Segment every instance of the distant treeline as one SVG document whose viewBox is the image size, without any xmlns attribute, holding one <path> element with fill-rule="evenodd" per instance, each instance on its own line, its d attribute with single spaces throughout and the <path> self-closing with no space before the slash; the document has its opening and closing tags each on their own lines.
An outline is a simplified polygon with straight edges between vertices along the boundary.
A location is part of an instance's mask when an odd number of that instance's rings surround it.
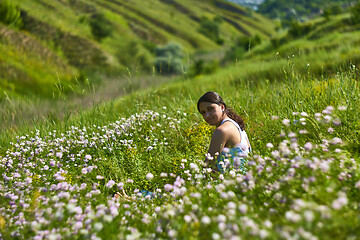
<svg viewBox="0 0 360 240">
<path fill-rule="evenodd" d="M 258 8 L 258 12 L 267 16 L 274 19 L 289 20 L 293 19 L 300 20 L 308 18 L 316 14 L 328 14 L 330 10 L 330 12 L 338 12 L 345 8 L 352 5 L 356 3 L 356 1 L 350 0 L 265 0 Z"/>
</svg>

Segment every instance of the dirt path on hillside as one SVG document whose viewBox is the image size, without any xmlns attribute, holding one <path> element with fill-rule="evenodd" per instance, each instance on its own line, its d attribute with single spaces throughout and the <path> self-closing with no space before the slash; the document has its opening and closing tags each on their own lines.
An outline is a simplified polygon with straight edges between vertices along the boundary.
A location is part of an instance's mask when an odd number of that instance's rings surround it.
<svg viewBox="0 0 360 240">
<path fill-rule="evenodd" d="M 21 127 L 34 125 L 34 123 L 45 122 L 51 122 L 55 123 L 60 122 L 65 118 L 78 114 L 80 112 L 100 104 L 114 100 L 120 97 L 138 90 L 147 88 L 159 85 L 163 83 L 172 81 L 174 78 L 170 77 L 154 76 L 145 76 L 147 77 L 135 78 L 131 77 L 113 78 L 104 79 L 100 86 L 94 87 L 90 87 L 86 90 L 86 94 L 82 95 L 70 96 L 64 99 L 51 99 L 49 100 L 39 99 L 17 100 L 8 98 L 7 100 L 0 105 L 0 129 L 3 131 L 10 130 L 15 130 Z"/>
</svg>

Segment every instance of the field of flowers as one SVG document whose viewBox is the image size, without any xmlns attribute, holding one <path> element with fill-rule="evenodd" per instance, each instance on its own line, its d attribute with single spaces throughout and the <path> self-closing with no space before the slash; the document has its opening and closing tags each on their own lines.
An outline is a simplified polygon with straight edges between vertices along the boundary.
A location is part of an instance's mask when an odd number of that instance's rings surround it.
<svg viewBox="0 0 360 240">
<path fill-rule="evenodd" d="M 7 152 L 0 152 L 0 238 L 7 239 L 315 239 L 356 239 L 360 234 L 360 164 L 358 154 L 345 135 L 345 130 L 358 123 L 357 117 L 352 115 L 357 98 L 353 98 L 349 91 L 358 91 L 358 87 L 343 93 L 346 98 L 317 112 L 307 111 L 293 112 L 286 117 L 273 115 L 263 128 L 277 126 L 271 142 L 267 136 L 253 136 L 249 139 L 267 139 L 261 144 L 253 143 L 254 152 L 247 160 L 247 170 L 244 174 L 229 162 L 226 174 L 210 174 L 202 165 L 213 129 L 201 121 L 196 120 L 182 109 L 156 106 L 103 125 L 71 126 L 64 130 L 36 130 L 20 136 L 10 143 Z M 128 194 L 129 198 L 116 198 L 114 193 L 124 191 Z M 260 132 L 252 130 L 254 124 L 248 130 L 254 134 Z M 143 190 L 151 192 L 145 195 Z M 358 80 L 350 78 L 351 82 Z"/>
</svg>

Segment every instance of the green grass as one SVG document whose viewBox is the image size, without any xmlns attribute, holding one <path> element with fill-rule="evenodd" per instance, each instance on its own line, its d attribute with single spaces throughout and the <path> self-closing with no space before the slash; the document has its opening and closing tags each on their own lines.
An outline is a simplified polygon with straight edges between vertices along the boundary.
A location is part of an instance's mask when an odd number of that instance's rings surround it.
<svg viewBox="0 0 360 240">
<path fill-rule="evenodd" d="M 67 237 L 66 227 L 75 223 L 76 219 L 68 200 L 54 197 L 61 192 L 69 193 L 83 211 L 105 207 L 107 213 L 113 217 L 94 217 L 89 232 L 107 238 L 135 234 L 125 227 L 135 228 L 143 238 L 172 238 L 169 230 L 175 230 L 178 235 L 184 238 L 207 239 L 215 233 L 224 234 L 218 229 L 216 220 L 219 215 L 229 211 L 227 220 L 241 228 L 250 218 L 263 228 L 271 238 L 279 238 L 283 233 L 296 234 L 298 228 L 302 228 L 318 237 L 336 236 L 340 238 L 356 234 L 358 199 L 359 193 L 355 186 L 360 178 L 357 172 L 359 161 L 359 97 L 358 69 L 349 64 L 345 70 L 339 66 L 339 73 L 322 77 L 299 73 L 295 64 L 286 64 L 288 59 L 281 60 L 268 66 L 282 72 L 275 81 L 260 80 L 256 81 L 245 78 L 240 67 L 224 69 L 212 75 L 184 80 L 180 79 L 146 90 L 140 90 L 66 118 L 62 121 L 49 121 L 43 124 L 35 123 L 32 129 L 25 127 L 6 134 L 2 133 L 1 155 L 15 156 L 24 155 L 24 159 L 31 158 L 31 151 L 20 150 L 34 147 L 41 143 L 41 150 L 37 156 L 38 167 L 31 168 L 32 188 L 22 190 L 21 198 L 32 207 L 24 213 L 25 219 L 35 219 L 32 214 L 37 209 L 45 209 L 40 214 L 49 221 L 42 229 L 48 229 L 56 223 L 58 232 Z M 208 146 L 212 129 L 205 124 L 196 109 L 196 101 L 205 91 L 216 90 L 228 105 L 232 107 L 245 119 L 247 132 L 252 145 L 254 158 L 248 160 L 254 164 L 247 167 L 250 174 L 245 177 L 226 175 L 224 181 L 201 180 L 187 177 L 185 170 L 196 176 L 193 163 L 200 167 Z M 149 201 L 135 200 L 129 203 L 125 202 L 116 206 L 117 212 L 111 212 L 112 197 L 117 187 L 105 187 L 109 180 L 122 183 L 129 194 L 137 190 L 162 190 L 163 197 Z M 170 173 L 183 177 L 186 190 L 184 196 L 172 197 L 165 194 L 164 185 L 173 183 L 175 179 L 171 176 L 161 177 L 161 173 Z M 35 190 L 41 187 L 46 187 L 45 182 L 52 184 L 63 182 L 80 185 L 86 183 L 84 190 L 61 190 L 41 192 Z M 8 212 L 2 216 L 1 232 L 6 239 L 18 227 L 9 221 L 18 214 Z M 60 219 L 45 210 L 53 205 L 53 201 L 64 202 L 66 209 Z M 41 166 L 53 165 L 52 160 L 63 164 L 62 180 L 54 175 L 57 170 L 50 173 Z M 332 120 L 341 119 L 341 124 L 323 123 L 326 114 L 321 112 L 329 106 L 333 106 Z M 258 237 L 244 227 L 243 231 L 233 233 L 253 240 Z M 336 138 L 340 138 L 345 145 L 325 145 L 324 138 L 331 143 Z M 35 236 L 36 230 L 20 231 L 22 237 Z M 303 147 L 307 143 L 317 146 L 311 151 L 305 151 Z M 198 219 L 190 224 L 186 223 L 186 214 Z M 103 223 L 103 230 L 97 230 L 93 225 L 96 221 Z M 76 238 L 88 233 L 71 230 Z M 15 182 L 25 178 L 20 170 L 19 180 L 6 182 L 15 186 Z M 10 202 L 5 198 L 1 205 L 7 210 Z M 344 194 L 349 204 L 341 205 L 341 198 Z M 82 169 L 94 166 L 92 171 L 84 174 Z M 149 222 L 144 224 L 144 213 L 149 214 Z M 291 124 L 287 127 L 281 122 L 288 118 Z M 317 121 L 315 113 L 320 113 L 324 119 Z M 315 223 L 325 221 L 325 229 Z M 291 148 L 290 157 L 286 151 L 285 145 Z M 228 209 L 235 205 L 237 209 L 234 213 Z M 98 195 L 88 195 L 97 188 Z M 344 106 L 346 110 L 338 111 L 337 106 Z M 268 224 L 277 225 L 279 230 L 275 230 Z M 160 225 L 164 232 L 154 231 Z M 274 69 L 263 68 L 264 74 Z M 315 224 L 306 224 L 307 217 Z M 44 197 L 53 199 L 49 202 L 43 201 Z M 326 219 L 321 216 L 327 213 L 331 214 Z M 21 156 L 13 159 L 16 165 Z M 276 148 L 266 147 L 271 142 Z M 208 223 L 205 216 L 209 216 L 212 222 Z M 304 128 L 309 134 L 300 134 Z M 275 157 L 277 148 L 281 157 Z M 84 163 L 89 154 L 92 159 Z M 145 176 L 151 172 L 155 178 Z M 215 224 L 210 229 L 207 224 Z M 307 125 L 299 125 L 304 121 Z M 194 210 L 195 203 L 198 210 Z"/>
</svg>

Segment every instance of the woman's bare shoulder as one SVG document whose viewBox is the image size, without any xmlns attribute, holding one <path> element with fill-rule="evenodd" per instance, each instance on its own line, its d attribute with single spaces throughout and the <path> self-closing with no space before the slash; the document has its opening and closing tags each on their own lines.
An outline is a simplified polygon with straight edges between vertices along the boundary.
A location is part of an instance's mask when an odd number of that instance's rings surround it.
<svg viewBox="0 0 360 240">
<path fill-rule="evenodd" d="M 232 123 L 233 122 L 227 121 L 225 122 L 216 129 L 218 129 L 224 132 L 233 131 L 235 131 L 233 130 L 238 128 Z"/>
</svg>

